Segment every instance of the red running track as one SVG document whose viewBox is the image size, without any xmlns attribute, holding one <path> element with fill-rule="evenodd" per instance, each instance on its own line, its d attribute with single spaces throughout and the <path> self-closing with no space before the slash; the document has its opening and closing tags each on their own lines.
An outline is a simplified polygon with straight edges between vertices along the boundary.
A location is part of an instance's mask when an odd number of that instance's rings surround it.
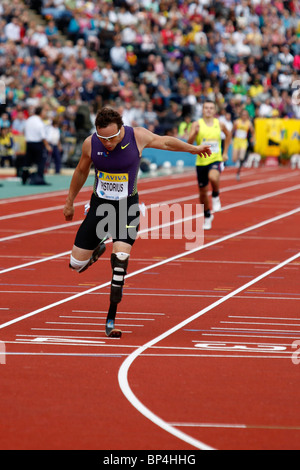
<svg viewBox="0 0 300 470">
<path fill-rule="evenodd" d="M 216 214 L 212 231 L 206 232 L 203 246 L 187 251 L 185 239 L 176 239 L 171 227 L 171 239 L 162 239 L 161 232 L 146 232 L 135 244 L 130 261 L 124 296 L 117 317 L 117 325 L 124 331 L 121 339 L 106 338 L 103 332 L 109 297 L 110 267 L 110 243 L 104 258 L 80 276 L 68 270 L 69 253 L 89 195 L 87 189 L 79 195 L 74 223 L 66 223 L 61 215 L 66 192 L 45 196 L 0 201 L 1 346 L 3 351 L 0 367 L 2 389 L 0 449 L 102 449 L 125 450 L 272 449 L 299 449 L 300 428 L 298 351 L 300 347 L 299 287 L 300 245 L 299 201 L 300 197 L 299 171 L 261 168 L 245 170 L 242 181 L 236 183 L 233 169 L 227 169 L 222 178 L 222 210 Z M 160 202 L 198 204 L 195 174 L 187 174 L 141 180 L 139 184 L 140 200 L 147 206 Z"/>
</svg>

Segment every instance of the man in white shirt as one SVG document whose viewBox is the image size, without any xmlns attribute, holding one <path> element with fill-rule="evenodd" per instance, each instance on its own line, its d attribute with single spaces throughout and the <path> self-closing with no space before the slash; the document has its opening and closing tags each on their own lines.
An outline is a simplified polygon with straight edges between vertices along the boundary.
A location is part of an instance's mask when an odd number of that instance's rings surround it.
<svg viewBox="0 0 300 470">
<path fill-rule="evenodd" d="M 24 132 L 26 143 L 25 167 L 23 168 L 22 179 L 23 184 L 26 184 L 28 179 L 31 185 L 48 185 L 44 179 L 44 173 L 47 156 L 46 151 L 52 150 L 46 139 L 46 132 L 45 125 L 42 119 L 43 113 L 43 109 L 39 107 L 35 109 L 35 114 L 30 117 L 26 120 Z M 29 168 L 33 165 L 37 165 L 37 171 L 33 173 L 29 173 Z"/>
<path fill-rule="evenodd" d="M 16 41 L 20 41 L 20 36 L 21 30 L 18 19 L 15 17 L 14 16 L 9 24 L 8 22 L 4 29 L 4 33 L 6 38 L 9 40 L 16 42 Z"/>
<path fill-rule="evenodd" d="M 122 42 L 120 40 L 116 40 L 114 45 L 110 50 L 110 59 L 112 63 L 113 68 L 117 70 L 121 70 L 120 69 L 128 71 L 130 68 L 128 61 L 127 63 L 126 54 L 126 50 L 124 46 L 122 46 Z"/>
</svg>

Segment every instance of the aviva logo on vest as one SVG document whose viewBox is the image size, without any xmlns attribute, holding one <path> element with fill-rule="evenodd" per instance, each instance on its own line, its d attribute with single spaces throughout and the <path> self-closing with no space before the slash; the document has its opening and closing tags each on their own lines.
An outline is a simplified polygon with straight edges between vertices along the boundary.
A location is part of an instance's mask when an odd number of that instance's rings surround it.
<svg viewBox="0 0 300 470">
<path fill-rule="evenodd" d="M 127 182 L 128 180 L 128 174 L 111 174 L 99 171 L 98 170 L 98 175 L 97 173 L 98 178 L 102 180 L 102 181 L 115 182 Z"/>
</svg>

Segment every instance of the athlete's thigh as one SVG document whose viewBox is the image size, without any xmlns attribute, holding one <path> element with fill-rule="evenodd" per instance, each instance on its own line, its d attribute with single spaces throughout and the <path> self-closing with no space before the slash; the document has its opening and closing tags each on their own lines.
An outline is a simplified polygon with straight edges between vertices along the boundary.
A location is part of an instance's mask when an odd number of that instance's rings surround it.
<svg viewBox="0 0 300 470">
<path fill-rule="evenodd" d="M 208 178 L 209 170 L 209 166 L 196 166 L 197 177 L 198 183 L 200 190 L 207 187 L 209 183 L 209 176 Z"/>
<path fill-rule="evenodd" d="M 89 210 L 85 218 L 79 228 L 76 236 L 74 244 L 77 248 L 88 251 L 95 249 L 101 240 L 101 239 L 105 237 L 98 233 L 97 227 L 101 217 L 97 216 L 97 209 L 99 205 L 99 201 L 92 196 Z"/>
<path fill-rule="evenodd" d="M 223 169 L 223 162 L 215 162 L 211 164 L 210 167 L 208 174 L 209 181 L 218 183 L 219 182 L 221 173 Z"/>
<path fill-rule="evenodd" d="M 75 245 L 74 244 L 72 251 L 72 255 L 76 260 L 81 261 L 89 260 L 91 258 L 93 251 L 94 250 L 88 250 L 80 248 Z"/>
</svg>

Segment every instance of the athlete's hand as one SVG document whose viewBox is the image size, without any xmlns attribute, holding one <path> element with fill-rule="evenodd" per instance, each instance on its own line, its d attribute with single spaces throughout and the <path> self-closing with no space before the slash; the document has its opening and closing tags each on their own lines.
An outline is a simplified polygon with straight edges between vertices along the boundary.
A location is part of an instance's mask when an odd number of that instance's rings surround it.
<svg viewBox="0 0 300 470">
<path fill-rule="evenodd" d="M 211 147 L 212 146 L 208 145 L 203 144 L 195 147 L 196 153 L 202 157 L 206 158 L 212 154 Z"/>
<path fill-rule="evenodd" d="M 64 207 L 63 211 L 65 218 L 66 221 L 71 221 L 73 218 L 75 210 L 73 204 L 67 202 Z"/>
<path fill-rule="evenodd" d="M 222 157 L 224 162 L 227 162 L 229 158 L 228 155 L 229 154 L 223 154 L 223 156 Z"/>
</svg>

